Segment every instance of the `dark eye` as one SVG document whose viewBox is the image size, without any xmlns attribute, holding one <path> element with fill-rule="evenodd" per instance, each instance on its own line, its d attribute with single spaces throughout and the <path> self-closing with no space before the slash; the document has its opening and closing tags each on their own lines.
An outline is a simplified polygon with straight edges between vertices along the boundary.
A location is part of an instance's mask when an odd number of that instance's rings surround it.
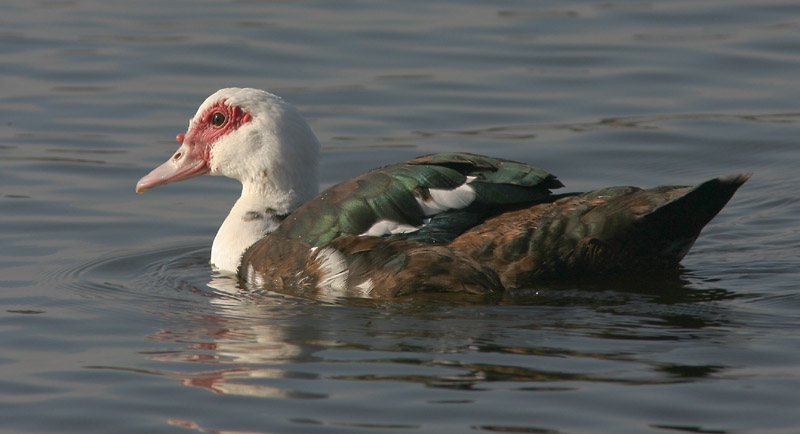
<svg viewBox="0 0 800 434">
<path fill-rule="evenodd" d="M 224 113 L 220 112 L 215 112 L 211 117 L 210 121 L 212 126 L 218 128 L 222 127 L 225 123 L 226 121 L 226 117 Z"/>
</svg>

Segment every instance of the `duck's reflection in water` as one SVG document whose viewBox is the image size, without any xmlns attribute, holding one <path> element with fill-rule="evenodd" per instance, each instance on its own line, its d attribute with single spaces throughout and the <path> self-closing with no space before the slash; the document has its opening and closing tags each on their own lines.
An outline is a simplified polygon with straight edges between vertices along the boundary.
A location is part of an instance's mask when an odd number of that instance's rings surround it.
<svg viewBox="0 0 800 434">
<path fill-rule="evenodd" d="M 187 313 L 189 321 L 181 322 L 179 326 L 162 330 L 150 337 L 155 340 L 166 341 L 182 344 L 180 349 L 166 352 L 160 351 L 149 356 L 157 360 L 214 366 L 215 369 L 198 371 L 188 370 L 170 372 L 184 385 L 204 388 L 216 393 L 273 398 L 316 399 L 325 398 L 325 394 L 304 391 L 297 388 L 298 383 L 318 378 L 318 374 L 298 371 L 298 363 L 314 360 L 313 354 L 323 347 L 315 343 L 314 328 L 288 320 L 285 310 L 308 302 L 304 300 L 288 300 L 284 297 L 260 295 L 255 303 L 252 294 L 244 293 L 235 280 L 227 277 L 216 277 L 207 285 L 216 291 L 210 295 L 210 311 Z"/>
</svg>

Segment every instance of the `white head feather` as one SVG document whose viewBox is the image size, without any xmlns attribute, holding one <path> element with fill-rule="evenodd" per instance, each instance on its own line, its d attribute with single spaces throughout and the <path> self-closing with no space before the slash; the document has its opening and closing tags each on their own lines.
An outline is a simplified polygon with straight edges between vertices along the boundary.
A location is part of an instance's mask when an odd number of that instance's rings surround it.
<svg viewBox="0 0 800 434">
<path fill-rule="evenodd" d="M 287 214 L 315 195 L 318 190 L 317 168 L 318 164 L 319 143 L 308 125 L 301 115 L 293 106 L 277 96 L 259 89 L 245 88 L 225 88 L 210 95 L 199 108 L 190 125 L 215 105 L 221 102 L 228 106 L 238 107 L 251 116 L 251 120 L 230 133 L 219 138 L 211 147 L 209 165 L 212 175 L 220 175 L 239 180 L 243 185 L 243 196 L 254 195 L 264 198 L 271 208 L 282 214 Z"/>
</svg>

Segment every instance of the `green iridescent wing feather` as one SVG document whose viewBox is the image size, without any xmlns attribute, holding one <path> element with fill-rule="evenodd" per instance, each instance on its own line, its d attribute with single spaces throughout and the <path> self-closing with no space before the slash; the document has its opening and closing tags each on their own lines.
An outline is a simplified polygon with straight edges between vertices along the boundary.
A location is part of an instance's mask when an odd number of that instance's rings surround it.
<svg viewBox="0 0 800 434">
<path fill-rule="evenodd" d="M 300 239 L 312 245 L 319 245 L 342 235 L 357 235 L 366 232 L 374 223 L 383 220 L 414 226 L 421 226 L 427 217 L 417 201 L 417 197 L 425 197 L 430 189 L 452 190 L 467 182 L 467 177 L 475 177 L 469 182 L 477 195 L 471 207 L 478 209 L 482 205 L 484 214 L 486 206 L 537 202 L 550 197 L 549 189 L 561 187 L 561 183 L 546 171 L 517 162 L 464 153 L 448 153 L 423 157 L 403 163 L 378 169 L 330 188 L 299 208 L 284 221 L 278 231 L 281 235 Z M 464 211 L 460 213 L 442 214 L 435 222 L 440 227 L 446 226 L 447 215 L 452 215 L 458 232 L 468 229 L 468 222 L 478 223 L 480 219 L 465 216 Z"/>
</svg>

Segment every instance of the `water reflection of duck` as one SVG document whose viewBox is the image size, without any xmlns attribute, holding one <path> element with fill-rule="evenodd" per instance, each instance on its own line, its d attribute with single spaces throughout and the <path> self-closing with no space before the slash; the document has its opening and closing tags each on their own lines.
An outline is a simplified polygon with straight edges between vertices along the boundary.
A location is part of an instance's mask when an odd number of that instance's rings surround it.
<svg viewBox="0 0 800 434">
<path fill-rule="evenodd" d="M 172 157 L 138 182 L 136 192 L 205 174 L 222 175 L 242 181 L 243 191 L 214 239 L 210 262 L 221 270 L 237 274 L 251 286 L 302 290 L 330 296 L 389 297 L 424 291 L 487 293 L 528 286 L 539 279 L 674 267 L 684 257 L 704 226 L 716 215 L 749 176 L 710 179 L 694 187 L 663 186 L 654 188 L 612 187 L 584 193 L 552 194 L 550 190 L 564 186 L 555 176 L 525 163 L 464 153 L 430 155 L 375 170 L 332 187 L 318 195 L 317 165 L 319 143 L 308 125 L 296 109 L 278 97 L 262 90 L 230 88 L 215 92 L 199 108 L 186 133 L 177 136 L 180 147 Z"/>
</svg>

